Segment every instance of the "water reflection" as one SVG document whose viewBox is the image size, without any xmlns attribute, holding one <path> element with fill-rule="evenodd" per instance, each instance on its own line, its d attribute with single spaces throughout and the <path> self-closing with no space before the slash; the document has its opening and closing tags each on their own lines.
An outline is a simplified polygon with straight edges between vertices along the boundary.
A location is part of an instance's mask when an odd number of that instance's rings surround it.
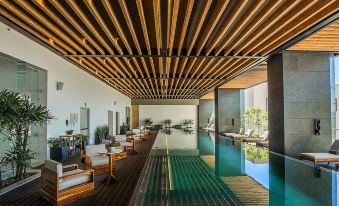
<svg viewBox="0 0 339 206">
<path fill-rule="evenodd" d="M 145 198 L 144 204 L 183 205 L 195 204 L 204 205 L 214 201 L 215 205 L 225 205 L 224 198 L 232 205 L 236 205 L 240 202 L 245 205 L 296 205 L 301 206 L 338 205 L 338 173 L 321 167 L 321 176 L 315 177 L 315 168 L 311 164 L 270 152 L 266 149 L 239 142 L 235 142 L 222 136 L 215 136 L 213 132 L 200 131 L 193 134 L 186 134 L 181 130 L 174 129 L 170 136 L 163 132 L 159 132 L 154 144 L 151 157 L 149 181 L 146 189 L 140 190 Z"/>
<path fill-rule="evenodd" d="M 254 180 L 258 187 L 262 186 L 269 191 L 269 201 L 270 205 L 339 205 L 338 191 L 339 185 L 337 181 L 338 173 L 321 167 L 321 177 L 315 177 L 315 169 L 313 165 L 308 163 L 280 155 L 268 152 L 268 150 L 244 143 L 236 142 L 218 135 L 214 153 L 215 165 L 215 174 L 222 179 L 226 177 L 238 177 L 247 176 Z M 199 137 L 199 145 L 200 155 L 213 153 L 206 148 L 211 148 L 212 143 L 205 140 L 206 132 L 201 131 Z M 207 146 L 202 144 L 207 142 Z"/>
</svg>

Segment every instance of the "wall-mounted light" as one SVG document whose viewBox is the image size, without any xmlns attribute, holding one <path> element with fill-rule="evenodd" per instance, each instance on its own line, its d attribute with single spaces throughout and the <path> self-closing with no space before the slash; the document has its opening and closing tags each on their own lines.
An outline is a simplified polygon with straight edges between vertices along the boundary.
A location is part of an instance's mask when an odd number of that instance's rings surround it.
<svg viewBox="0 0 339 206">
<path fill-rule="evenodd" d="M 64 83 L 62 82 L 57 82 L 56 89 L 56 90 L 61 91 L 63 88 Z"/>
</svg>

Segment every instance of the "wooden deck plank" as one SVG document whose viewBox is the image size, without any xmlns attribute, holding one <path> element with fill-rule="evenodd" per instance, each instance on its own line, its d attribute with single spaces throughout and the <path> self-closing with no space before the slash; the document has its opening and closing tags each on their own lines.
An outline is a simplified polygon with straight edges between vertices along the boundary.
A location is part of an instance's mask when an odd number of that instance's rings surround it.
<svg viewBox="0 0 339 206">
<path fill-rule="evenodd" d="M 151 135 L 147 136 L 145 141 L 136 144 L 137 155 L 130 156 L 126 159 L 117 162 L 117 169 L 114 173 L 119 180 L 117 184 L 107 185 L 103 182 L 107 174 L 95 175 L 95 194 L 81 199 L 67 205 L 74 206 L 97 205 L 103 206 L 106 205 L 128 205 L 129 201 L 133 194 L 133 192 L 148 156 L 157 134 L 156 132 L 152 132 Z M 39 178 L 12 191 L 1 196 L 0 197 L 0 205 L 26 205 L 24 206 L 37 205 L 42 206 L 51 204 L 40 195 L 40 178 Z M 78 157 L 77 159 L 73 159 L 66 162 L 63 164 L 75 163 L 79 163 L 80 161 Z"/>
</svg>

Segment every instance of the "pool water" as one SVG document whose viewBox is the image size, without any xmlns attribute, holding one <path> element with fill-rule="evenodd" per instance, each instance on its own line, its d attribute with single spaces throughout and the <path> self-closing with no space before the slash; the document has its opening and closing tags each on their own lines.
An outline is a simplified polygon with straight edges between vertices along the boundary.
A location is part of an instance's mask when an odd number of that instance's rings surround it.
<svg viewBox="0 0 339 206">
<path fill-rule="evenodd" d="M 168 135 L 159 131 L 149 158 L 137 187 L 139 198 L 137 205 L 296 205 L 300 206 L 339 205 L 338 189 L 339 191 L 338 172 L 321 167 L 320 174 L 312 164 L 270 152 L 266 149 L 239 142 L 235 142 L 222 136 L 216 136 L 212 133 L 201 131 L 190 134 L 186 134 L 179 130 L 173 130 L 172 134 Z"/>
</svg>

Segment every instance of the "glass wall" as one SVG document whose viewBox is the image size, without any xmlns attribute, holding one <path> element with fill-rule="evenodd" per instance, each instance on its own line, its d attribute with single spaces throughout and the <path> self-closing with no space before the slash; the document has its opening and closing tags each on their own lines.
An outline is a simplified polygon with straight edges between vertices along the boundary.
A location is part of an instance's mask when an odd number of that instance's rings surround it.
<svg viewBox="0 0 339 206">
<path fill-rule="evenodd" d="M 22 95 L 28 97 L 31 102 L 35 104 L 39 104 L 46 105 L 47 101 L 47 71 L 41 69 L 37 67 L 7 55 L 0 53 L 0 91 L 6 89 L 12 91 L 18 92 Z M 41 163 L 46 156 L 46 140 L 47 130 L 46 126 L 40 127 L 35 126 L 31 128 L 30 134 L 31 136 L 29 145 L 31 149 L 39 154 L 33 162 L 33 166 L 41 164 Z M 9 147 L 11 143 L 1 138 L 0 151 L 0 159 L 2 158 L 5 152 Z M 9 176 L 14 172 L 9 168 L 1 167 L 2 178 L 5 178 Z"/>
</svg>

